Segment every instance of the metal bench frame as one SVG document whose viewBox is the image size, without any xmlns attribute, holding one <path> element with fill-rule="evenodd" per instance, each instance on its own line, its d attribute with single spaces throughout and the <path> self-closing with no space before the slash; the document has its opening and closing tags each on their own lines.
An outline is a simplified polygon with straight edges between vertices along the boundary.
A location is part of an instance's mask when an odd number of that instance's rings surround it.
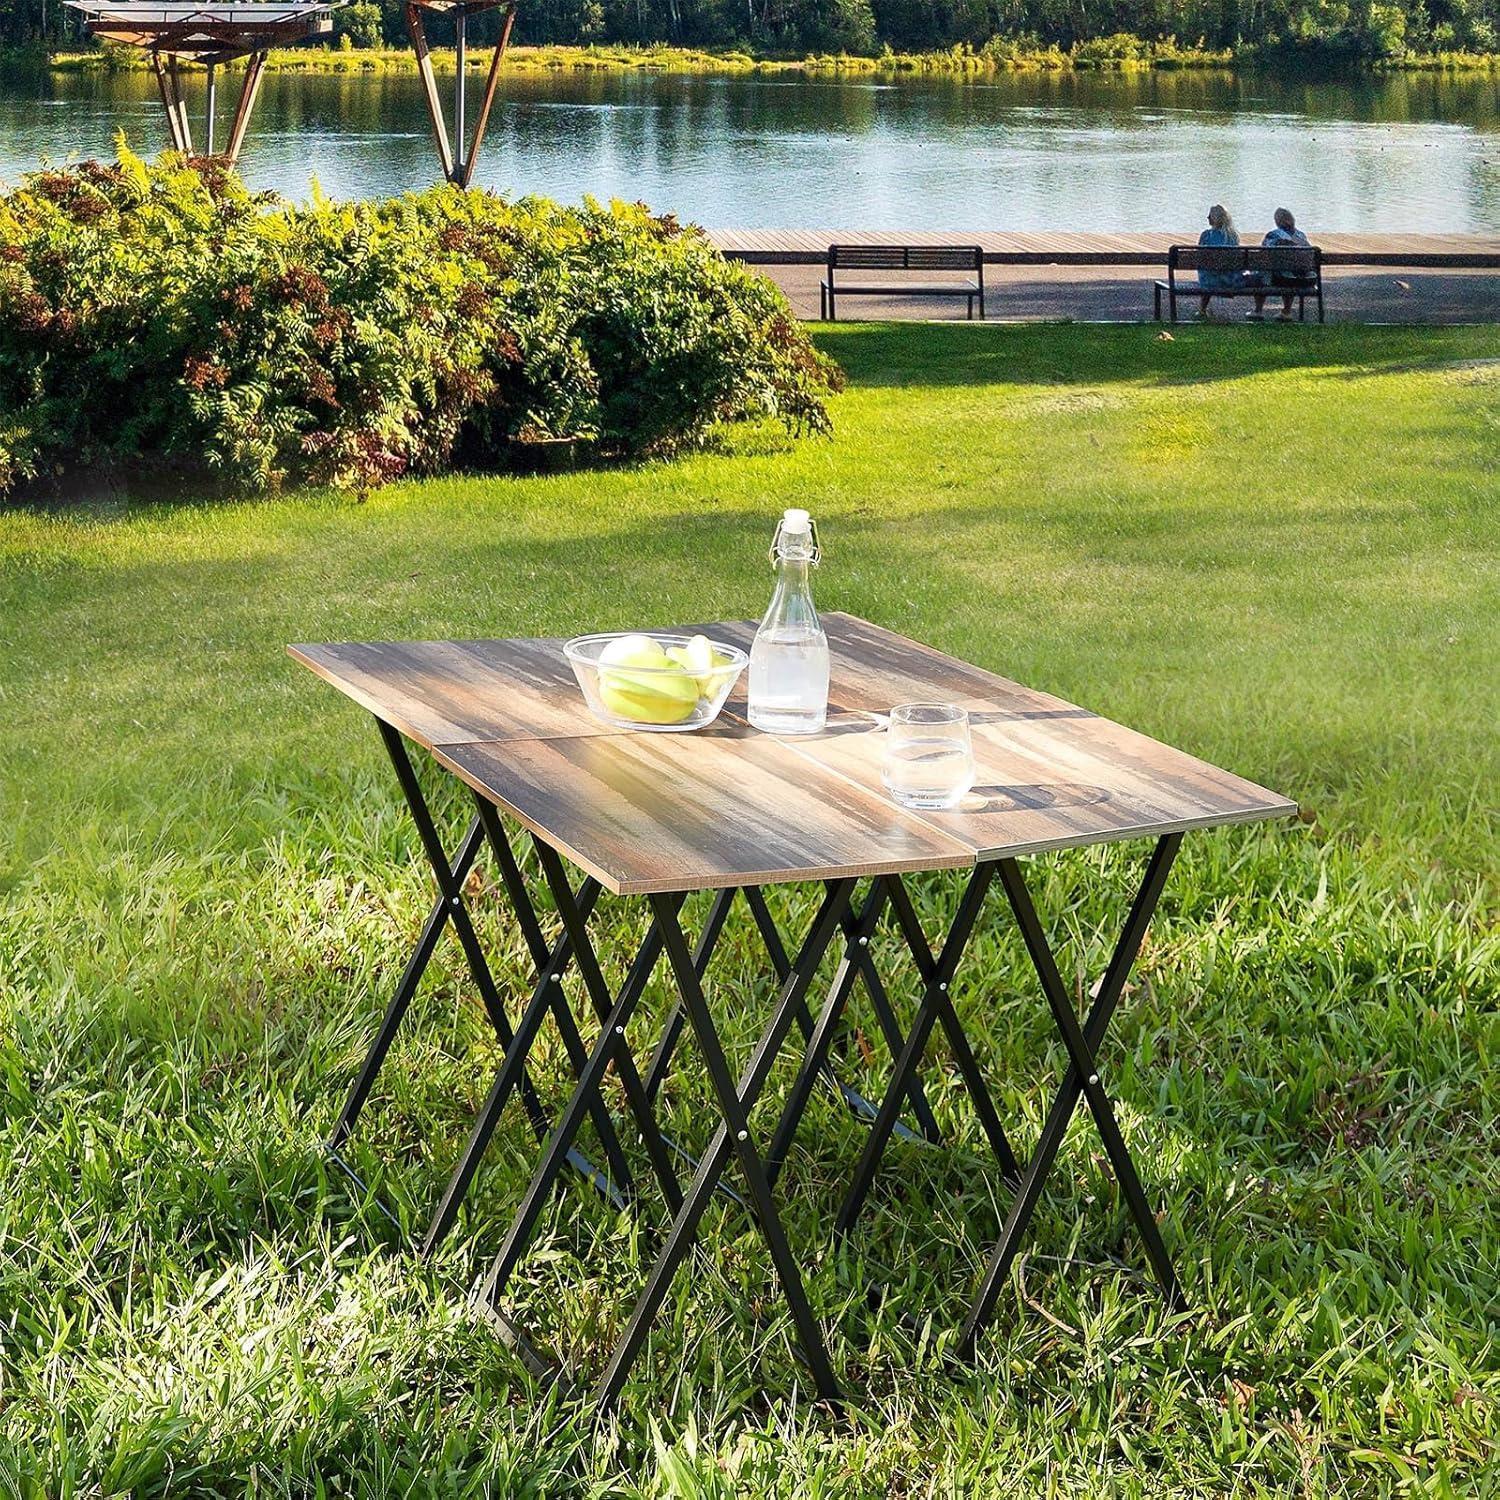
<svg viewBox="0 0 1500 1500">
<path fill-rule="evenodd" d="M 973 319 L 976 298 L 981 321 L 985 319 L 985 295 L 982 247 L 975 246 L 832 244 L 827 249 L 826 278 L 820 285 L 820 308 L 823 321 L 836 321 L 838 296 L 890 296 L 965 297 L 969 321 Z M 836 272 L 840 270 L 900 271 L 905 272 L 966 271 L 975 273 L 975 280 L 960 283 L 886 284 L 836 284 Z"/>
<path fill-rule="evenodd" d="M 1171 322 L 1176 323 L 1178 297 L 1219 298 L 1284 295 L 1289 292 L 1298 299 L 1299 321 L 1306 321 L 1306 297 L 1315 296 L 1319 324 L 1325 321 L 1321 249 L 1315 246 L 1220 246 L 1174 245 L 1169 248 L 1167 280 L 1154 282 L 1154 318 L 1161 322 L 1163 293 L 1167 293 Z M 1197 283 L 1178 283 L 1178 271 L 1196 274 L 1200 269 L 1220 274 L 1264 273 L 1267 281 L 1219 288 L 1200 287 Z M 1276 284 L 1276 275 L 1307 278 L 1304 285 Z"/>
</svg>

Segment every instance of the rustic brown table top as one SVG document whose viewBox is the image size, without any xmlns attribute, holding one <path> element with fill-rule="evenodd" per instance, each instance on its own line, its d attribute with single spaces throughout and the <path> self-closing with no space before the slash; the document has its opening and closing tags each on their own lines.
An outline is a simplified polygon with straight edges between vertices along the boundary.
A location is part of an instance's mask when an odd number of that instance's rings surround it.
<svg viewBox="0 0 1500 1500">
<path fill-rule="evenodd" d="M 372 643 L 291 646 L 290 655 L 437 756 L 440 762 L 616 893 L 675 891 L 969 866 L 1005 856 L 1292 815 L 1297 805 L 1284 797 L 1055 697 L 1030 689 L 847 614 L 824 615 L 832 660 L 828 730 L 819 736 L 778 738 L 756 732 L 745 723 L 745 677 L 712 727 L 694 733 L 668 734 L 616 730 L 590 715 L 557 640 Z M 955 702 L 970 710 L 977 784 L 963 806 L 950 812 L 911 812 L 895 805 L 881 787 L 882 716 L 895 704 L 916 700 Z M 749 648 L 756 625 L 741 621 L 679 628 Z"/>
</svg>

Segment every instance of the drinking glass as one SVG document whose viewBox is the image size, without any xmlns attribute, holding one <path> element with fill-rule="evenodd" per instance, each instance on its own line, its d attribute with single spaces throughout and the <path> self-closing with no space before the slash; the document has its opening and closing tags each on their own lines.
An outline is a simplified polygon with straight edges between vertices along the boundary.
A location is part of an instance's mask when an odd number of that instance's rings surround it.
<svg viewBox="0 0 1500 1500">
<path fill-rule="evenodd" d="M 907 807 L 919 809 L 954 808 L 973 786 L 975 773 L 967 711 L 958 706 L 939 703 L 910 703 L 895 707 L 890 713 L 882 775 L 883 782 L 894 800 Z"/>
</svg>

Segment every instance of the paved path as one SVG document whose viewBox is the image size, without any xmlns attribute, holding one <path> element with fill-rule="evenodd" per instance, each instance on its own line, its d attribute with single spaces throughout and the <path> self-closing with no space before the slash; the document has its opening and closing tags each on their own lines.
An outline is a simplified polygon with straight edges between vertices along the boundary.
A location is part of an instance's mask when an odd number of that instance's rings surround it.
<svg viewBox="0 0 1500 1500">
<path fill-rule="evenodd" d="M 757 266 L 783 286 L 800 316 L 817 318 L 823 264 L 829 243 L 942 243 L 980 245 L 985 252 L 988 316 L 995 320 L 1141 321 L 1152 317 L 1151 282 L 1164 271 L 1167 246 L 1196 239 L 1191 231 L 1120 234 L 925 233 L 918 231 L 757 230 L 708 230 L 723 251 Z M 1324 251 L 1327 315 L 1333 321 L 1428 323 L 1500 322 L 1500 235 L 1332 234 L 1315 237 Z M 843 311 L 853 318 L 963 318 L 963 303 L 905 298 L 852 298 Z M 1249 304 L 1217 304 L 1215 319 L 1242 321 Z M 1485 261 L 1485 270 L 1459 270 L 1443 264 L 1454 256 Z"/>
<path fill-rule="evenodd" d="M 1170 244 L 1196 242 L 1197 230 L 1105 234 L 1056 232 L 1028 233 L 901 231 L 709 229 L 707 234 L 726 254 L 757 264 L 822 264 L 829 243 L 980 245 L 988 263 L 1048 265 L 1164 265 Z M 1323 249 L 1325 265 L 1436 266 L 1450 257 L 1482 258 L 1490 269 L 1500 269 L 1500 235 L 1432 234 L 1349 234 L 1315 234 L 1315 242 Z"/>
<path fill-rule="evenodd" d="M 1424 323 L 1500 323 L 1500 271 L 1470 273 L 1391 270 L 1333 269 L 1325 271 L 1325 298 L 1328 321 Z M 1144 322 L 1152 317 L 1153 268 L 1009 267 L 986 268 L 987 312 L 990 320 L 1074 320 L 1096 322 Z M 843 319 L 963 319 L 964 303 L 938 299 L 860 297 L 840 306 Z M 818 318 L 821 266 L 768 266 L 757 268 L 781 284 L 799 317 Z M 1249 303 L 1215 304 L 1215 320 L 1242 322 Z M 1189 317 L 1197 305 L 1179 303 L 1180 316 Z M 1266 305 L 1273 316 L 1280 305 L 1273 300 Z"/>
</svg>

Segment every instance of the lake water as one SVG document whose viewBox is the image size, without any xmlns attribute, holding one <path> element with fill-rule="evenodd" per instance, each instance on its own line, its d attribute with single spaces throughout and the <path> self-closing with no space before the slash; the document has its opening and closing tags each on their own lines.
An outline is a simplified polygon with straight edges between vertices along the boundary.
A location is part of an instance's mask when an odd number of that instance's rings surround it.
<svg viewBox="0 0 1500 1500">
<path fill-rule="evenodd" d="M 1208 202 L 1222 199 L 1244 226 L 1259 227 L 1283 201 L 1316 231 L 1500 232 L 1500 89 L 1492 78 L 1450 79 L 1421 75 L 1342 83 L 1180 71 L 1139 75 L 1010 75 L 988 80 L 734 78 L 639 74 L 510 74 L 503 84 L 477 180 L 485 186 L 576 201 L 583 194 L 625 197 L 709 226 L 935 230 L 1180 230 L 1199 223 Z M 301 198 L 314 176 L 330 196 L 378 196 L 422 186 L 435 179 L 435 156 L 415 75 L 269 75 L 263 88 L 243 162 L 250 183 Z M 0 75 L 0 180 L 9 182 L 38 162 L 108 154 L 117 128 L 137 151 L 154 152 L 165 144 L 165 125 L 149 75 Z M 237 80 L 220 93 L 221 140 Z"/>
</svg>

